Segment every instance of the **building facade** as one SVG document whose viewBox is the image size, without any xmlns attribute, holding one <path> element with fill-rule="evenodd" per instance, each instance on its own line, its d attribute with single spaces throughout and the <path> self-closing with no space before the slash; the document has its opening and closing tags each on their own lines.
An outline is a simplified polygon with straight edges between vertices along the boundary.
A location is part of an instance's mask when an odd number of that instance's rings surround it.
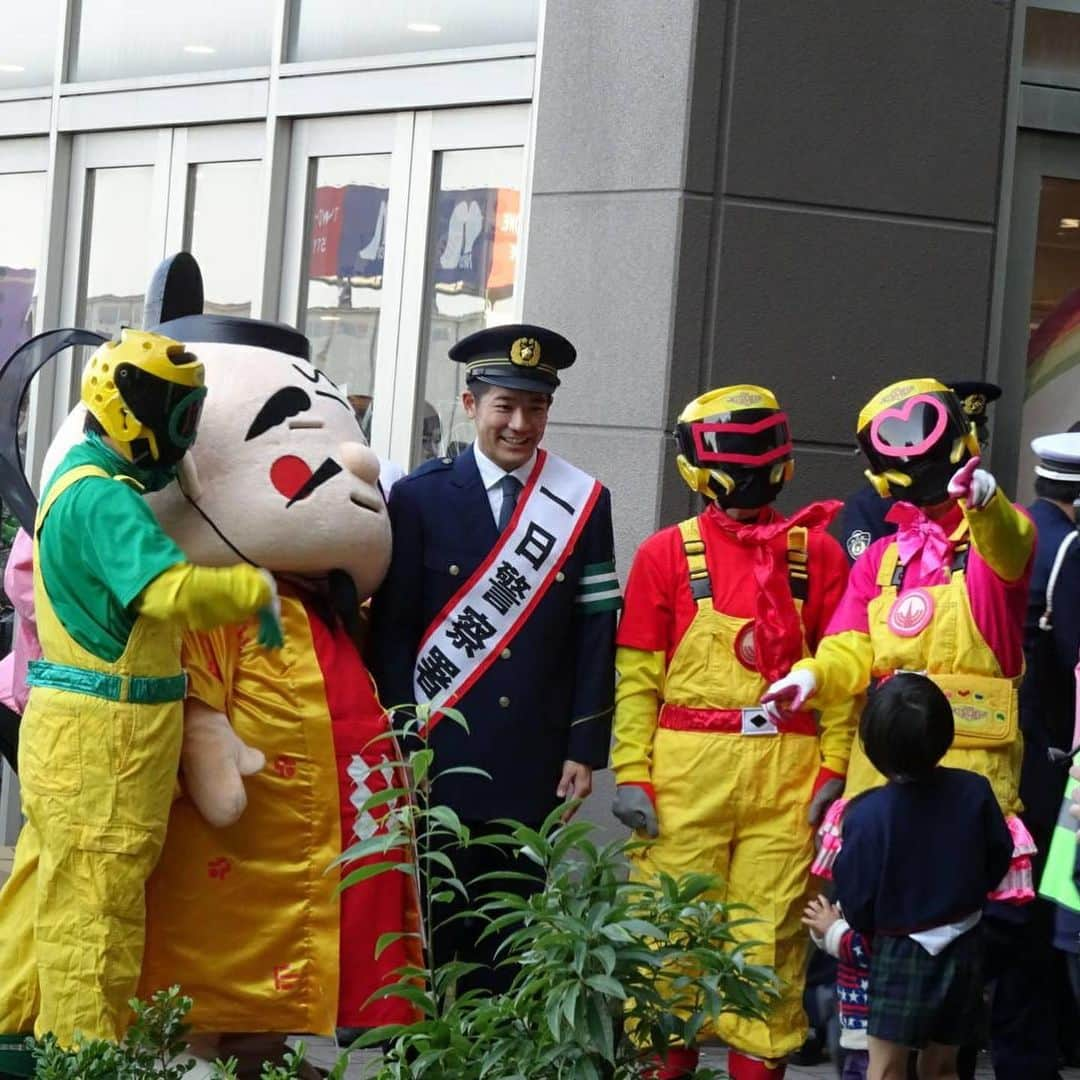
<svg viewBox="0 0 1080 1080">
<path fill-rule="evenodd" d="M 0 10 L 0 353 L 39 329 L 78 324 L 109 334 L 141 318 L 141 297 L 153 265 L 169 251 L 192 249 L 204 270 L 210 307 L 296 324 L 311 337 L 316 362 L 349 392 L 377 450 L 405 466 L 460 449 L 471 433 L 459 410 L 460 372 L 444 358 L 451 342 L 482 326 L 521 318 L 559 328 L 578 346 L 580 359 L 557 396 L 547 441 L 612 487 L 621 570 L 647 533 L 686 514 L 692 502 L 676 471 L 670 431 L 682 404 L 710 385 L 749 380 L 772 386 L 790 413 L 799 457 L 787 504 L 845 494 L 862 481 L 852 433 L 857 409 L 882 384 L 908 374 L 994 379 L 1006 390 L 994 413 L 992 465 L 1007 489 L 1027 493 L 1026 439 L 1080 419 L 1080 345 L 1073 341 L 1073 290 L 1080 285 L 1080 0 L 589 0 L 416 0 L 349 7 L 322 0 L 194 0 L 50 0 Z M 80 357 L 65 357 L 37 378 L 28 405 L 27 467 L 33 472 L 76 393 Z"/>
</svg>

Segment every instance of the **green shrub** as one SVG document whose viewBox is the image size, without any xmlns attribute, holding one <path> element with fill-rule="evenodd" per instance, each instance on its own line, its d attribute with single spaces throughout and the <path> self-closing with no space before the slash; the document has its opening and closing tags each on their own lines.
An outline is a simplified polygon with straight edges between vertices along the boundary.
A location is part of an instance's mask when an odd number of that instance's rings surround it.
<svg viewBox="0 0 1080 1080">
<path fill-rule="evenodd" d="M 511 821 L 498 822 L 501 831 L 475 839 L 453 811 L 432 801 L 432 751 L 422 740 L 401 765 L 407 782 L 370 798 L 362 810 L 389 805 L 383 831 L 345 852 L 343 863 L 382 854 L 389 856 L 347 873 L 342 885 L 386 872 L 425 873 L 430 881 L 422 913 L 425 966 L 400 970 L 398 982 L 375 996 L 400 995 L 415 1006 L 421 1017 L 413 1025 L 384 1027 L 366 1034 L 356 1045 L 386 1048 L 376 1080 L 512 1080 L 617 1080 L 644 1075 L 644 1057 L 673 1045 L 693 1045 L 701 1029 L 724 1012 L 764 1018 L 777 991 L 774 974 L 748 960 L 754 941 L 735 942 L 734 930 L 754 921 L 743 905 L 721 904 L 714 899 L 720 882 L 708 875 L 694 874 L 648 882 L 627 881 L 627 856 L 645 842 L 621 840 L 601 846 L 592 840 L 592 824 L 562 822 L 562 806 L 537 831 Z M 474 966 L 453 962 L 432 970 L 429 945 L 433 922 L 432 902 L 456 892 L 469 898 L 470 916 L 487 920 L 486 934 L 503 933 L 499 962 L 516 967 L 511 988 L 505 995 L 457 991 L 458 980 Z M 501 846 L 543 876 L 543 889 L 526 899 L 500 888 L 500 879 L 461 882 L 446 851 L 476 843 Z M 427 718 L 422 706 L 410 724 L 416 738 Z M 449 721 L 466 724 L 461 714 L 445 709 Z M 388 934 L 378 943 L 380 949 L 404 935 Z"/>
</svg>

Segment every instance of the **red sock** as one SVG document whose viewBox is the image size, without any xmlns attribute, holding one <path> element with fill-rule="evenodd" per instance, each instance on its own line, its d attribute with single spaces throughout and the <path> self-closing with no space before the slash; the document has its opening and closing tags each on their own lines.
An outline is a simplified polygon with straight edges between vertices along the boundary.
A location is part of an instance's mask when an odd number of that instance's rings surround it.
<svg viewBox="0 0 1080 1080">
<path fill-rule="evenodd" d="M 729 1050 L 727 1070 L 731 1080 L 783 1080 L 787 1066 L 782 1062 L 772 1062 L 745 1055 L 735 1050 Z"/>
<path fill-rule="evenodd" d="M 650 1057 L 645 1076 L 648 1080 L 684 1080 L 694 1074 L 698 1067 L 699 1053 L 696 1049 L 676 1046 L 669 1048 L 664 1056 L 655 1055 Z"/>
</svg>

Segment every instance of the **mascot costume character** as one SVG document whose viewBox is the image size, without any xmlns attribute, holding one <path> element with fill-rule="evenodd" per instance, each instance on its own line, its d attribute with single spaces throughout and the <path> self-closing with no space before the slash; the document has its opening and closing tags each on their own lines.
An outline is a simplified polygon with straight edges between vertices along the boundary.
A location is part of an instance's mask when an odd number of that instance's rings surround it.
<svg viewBox="0 0 1080 1080">
<path fill-rule="evenodd" d="M 655 841 L 634 855 L 635 873 L 644 878 L 695 871 L 718 874 L 726 883 L 718 899 L 747 902 L 757 914 L 754 922 L 733 932 L 754 939 L 753 961 L 776 967 L 782 992 L 766 1021 L 721 1015 L 715 1032 L 731 1046 L 728 1069 L 735 1080 L 782 1077 L 784 1057 L 804 1043 L 806 1025 L 802 1004 L 806 949 L 800 917 L 809 881 L 813 827 L 842 788 L 851 741 L 849 704 L 841 702 L 816 715 L 805 709 L 773 723 L 756 703 L 769 682 L 817 645 L 843 591 L 847 565 L 839 544 L 824 532 L 841 503 L 813 504 L 787 519 L 771 507 L 794 468 L 788 422 L 771 391 L 742 384 L 712 391 L 690 403 L 678 418 L 679 470 L 691 488 L 711 503 L 703 513 L 651 536 L 635 554 L 617 640 L 618 680 L 612 760 L 618 786 L 614 814 Z M 671 1047 L 657 1077 L 690 1076 L 698 1066 L 695 1048 Z"/>
<path fill-rule="evenodd" d="M 339 892 L 340 873 L 326 871 L 349 844 L 376 834 L 390 805 L 360 812 L 367 798 L 394 784 L 397 749 L 354 640 L 362 601 L 380 584 L 390 558 L 390 529 L 378 482 L 379 461 L 365 443 L 347 396 L 310 364 L 307 338 L 288 326 L 202 313 L 202 282 L 195 259 L 181 253 L 160 266 L 148 292 L 146 323 L 162 334 L 186 333 L 206 367 L 209 392 L 199 447 L 182 469 L 179 483 L 151 498 L 156 517 L 189 557 L 207 567 L 244 562 L 270 570 L 279 587 L 284 646 L 272 654 L 258 646 L 253 623 L 185 633 L 181 658 L 188 678 L 179 795 L 173 802 L 164 847 L 146 889 L 146 941 L 139 995 L 176 983 L 196 1002 L 189 1018 L 200 1055 L 239 1057 L 243 1076 L 256 1060 L 281 1055 L 286 1035 L 410 1021 L 413 1009 L 397 997 L 367 1000 L 395 978 L 395 969 L 418 960 L 417 905 L 412 877 L 403 873 L 382 874 Z M 395 932 L 405 936 L 374 956 L 379 936 Z"/>
<path fill-rule="evenodd" d="M 887 386 L 866 405 L 858 418 L 857 439 L 871 467 L 866 474 L 879 494 L 899 500 L 886 517 L 899 526 L 896 535 L 877 539 L 853 565 L 844 597 L 813 659 L 800 660 L 787 675 L 772 684 L 763 699 L 774 717 L 809 706 L 825 707 L 861 696 L 869 687 L 901 670 L 925 673 L 946 692 L 954 712 L 955 740 L 941 764 L 977 772 L 989 781 L 1015 840 L 1013 864 L 992 899 L 1020 902 L 1033 898 L 1031 860 L 1035 845 L 1018 815 L 1022 743 L 1018 719 L 1018 687 L 1023 671 L 1022 635 L 1036 531 L 1029 517 L 1005 497 L 991 474 L 981 468 L 976 434 L 955 394 L 936 380 L 917 377 Z M 845 801 L 885 782 L 855 741 L 844 799 L 834 804 L 826 817 L 815 872 L 827 877 L 840 846 L 840 827 Z"/>
<path fill-rule="evenodd" d="M 186 679 L 181 663 L 181 632 L 244 623 L 259 613 L 254 648 L 281 644 L 275 584 L 269 572 L 244 564 L 214 568 L 192 564 L 155 519 L 143 496 L 174 485 L 178 467 L 195 440 L 206 393 L 203 365 L 183 344 L 162 335 L 124 329 L 119 339 L 100 345 L 84 370 L 76 439 L 52 472 L 33 520 L 25 489 L 10 500 L 34 539 L 34 605 L 42 656 L 28 665 L 30 693 L 22 726 L 20 756 L 24 825 L 11 876 L 0 894 L 0 1030 L 6 1034 L 52 1032 L 67 1046 L 77 1032 L 117 1040 L 127 1025 L 129 999 L 137 987 L 145 949 L 145 884 L 162 850 L 181 750 Z M 53 353 L 78 339 L 62 331 L 33 338 L 5 367 L 32 371 Z"/>
</svg>

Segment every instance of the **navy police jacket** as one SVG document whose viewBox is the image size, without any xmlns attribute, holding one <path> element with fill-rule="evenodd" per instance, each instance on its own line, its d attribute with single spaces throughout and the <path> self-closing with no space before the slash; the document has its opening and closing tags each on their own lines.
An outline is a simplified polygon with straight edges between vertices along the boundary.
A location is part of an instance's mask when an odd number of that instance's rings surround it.
<svg viewBox="0 0 1080 1080">
<path fill-rule="evenodd" d="M 604 488 L 558 576 L 499 657 L 455 705 L 468 721 L 468 730 L 443 716 L 431 731 L 430 744 L 435 753 L 432 795 L 435 802 L 452 807 L 464 820 L 487 821 L 501 816 L 538 823 L 560 802 L 555 793 L 565 759 L 600 768 L 607 766 L 614 699 L 614 640 L 619 599 L 591 602 L 582 578 L 614 571 L 610 493 Z M 373 603 L 370 660 L 384 706 L 414 703 L 413 671 L 423 633 L 498 542 L 498 531 L 471 447 L 455 459 L 433 459 L 393 485 L 389 502 L 394 547 L 389 572 Z M 491 779 L 472 774 L 440 775 L 445 769 L 462 765 L 482 769 Z"/>
<path fill-rule="evenodd" d="M 1037 624 L 1046 607 L 1048 581 L 1058 548 L 1075 527 L 1063 510 L 1051 501 L 1037 498 L 1028 509 L 1037 529 L 1037 541 L 1024 629 L 1026 671 L 1020 692 L 1020 717 L 1024 740 L 1024 756 L 1020 793 L 1026 808 L 1024 819 L 1043 850 L 1058 814 L 1068 767 L 1048 763 L 1047 748 L 1071 749 L 1075 710 L 1075 669 L 1080 651 L 1080 537 L 1070 545 L 1054 588 L 1052 629 L 1042 631 Z"/>
<path fill-rule="evenodd" d="M 891 498 L 881 498 L 872 486 L 866 485 L 849 495 L 844 503 L 840 522 L 841 541 L 850 564 L 854 562 L 874 541 L 884 536 L 893 535 L 897 530 L 897 526 L 885 520 L 885 516 L 896 501 Z"/>
</svg>

